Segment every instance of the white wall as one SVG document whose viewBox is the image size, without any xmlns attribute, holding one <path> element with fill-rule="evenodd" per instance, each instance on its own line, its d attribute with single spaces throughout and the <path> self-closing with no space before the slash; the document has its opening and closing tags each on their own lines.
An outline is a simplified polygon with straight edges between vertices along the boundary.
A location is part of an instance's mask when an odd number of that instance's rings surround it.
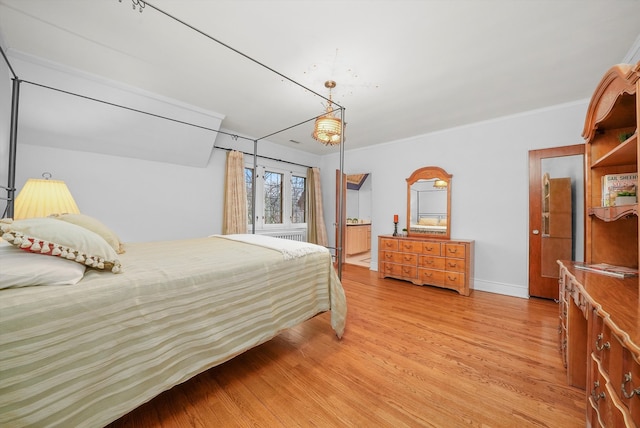
<svg viewBox="0 0 640 428">
<path fill-rule="evenodd" d="M 54 178 L 64 180 L 67 184 L 82 212 L 100 219 L 128 242 L 166 240 L 199 237 L 221 233 L 224 173 L 227 150 L 214 150 L 205 169 L 193 167 L 92 153 L 66 150 L 32 145 L 21 140 L 18 151 L 16 173 L 16 187 L 20 190 L 28 178 L 39 178 L 44 171 L 50 172 Z M 232 141 L 230 137 L 222 136 L 216 141 L 217 145 L 253 152 L 253 142 Z M 286 159 L 307 165 L 318 164 L 317 156 L 294 152 L 288 148 Z M 278 156 L 279 147 L 263 141 L 260 145 L 259 153 L 267 153 L 271 156 Z"/>
<path fill-rule="evenodd" d="M 357 150 L 348 150 L 348 142 L 345 148 L 345 173 L 371 171 L 372 189 L 372 236 L 393 233 L 393 214 L 400 213 L 399 231 L 406 226 L 406 179 L 415 169 L 432 165 L 442 167 L 452 176 L 451 238 L 475 240 L 475 289 L 523 297 L 528 297 L 528 150 L 584 143 L 581 136 L 588 100 L 578 102 L 498 119 Z M 335 170 L 339 163 L 339 154 L 323 157 L 323 189 L 335 189 Z M 329 224 L 333 223 L 336 200 L 328 192 L 324 214 Z M 371 268 L 377 271 L 377 239 L 373 238 Z M 335 245 L 333 229 L 329 229 L 330 245 Z"/>
</svg>

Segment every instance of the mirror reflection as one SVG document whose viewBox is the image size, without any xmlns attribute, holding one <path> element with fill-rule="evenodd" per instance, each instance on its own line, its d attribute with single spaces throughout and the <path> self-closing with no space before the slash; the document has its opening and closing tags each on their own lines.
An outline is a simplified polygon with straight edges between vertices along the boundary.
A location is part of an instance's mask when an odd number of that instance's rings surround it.
<svg viewBox="0 0 640 428">
<path fill-rule="evenodd" d="M 449 238 L 450 234 L 450 199 L 451 175 L 439 167 L 427 167 L 416 170 L 407 180 L 408 187 L 407 222 L 409 235 Z"/>
</svg>

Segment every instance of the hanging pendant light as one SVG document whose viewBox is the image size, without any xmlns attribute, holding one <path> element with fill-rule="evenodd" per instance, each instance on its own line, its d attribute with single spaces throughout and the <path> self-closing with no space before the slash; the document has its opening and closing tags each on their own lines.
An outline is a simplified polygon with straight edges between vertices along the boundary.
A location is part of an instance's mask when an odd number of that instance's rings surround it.
<svg viewBox="0 0 640 428">
<path fill-rule="evenodd" d="M 315 125 L 312 137 L 316 140 L 326 145 L 339 145 L 341 141 L 342 127 L 342 121 L 334 115 L 334 110 L 332 106 L 332 98 L 331 89 L 335 88 L 337 82 L 330 80 L 325 82 L 325 87 L 329 89 L 329 101 L 326 112 L 324 115 L 315 120 Z"/>
</svg>

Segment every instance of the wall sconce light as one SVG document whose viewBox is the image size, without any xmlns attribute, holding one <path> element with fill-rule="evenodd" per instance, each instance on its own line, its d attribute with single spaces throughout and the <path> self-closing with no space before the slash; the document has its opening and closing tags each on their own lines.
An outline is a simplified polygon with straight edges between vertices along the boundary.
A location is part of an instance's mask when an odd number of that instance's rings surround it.
<svg viewBox="0 0 640 428">
<path fill-rule="evenodd" d="M 37 217 L 46 217 L 52 214 L 70 213 L 75 214 L 80 212 L 69 190 L 64 181 L 58 180 L 52 180 L 49 172 L 42 173 L 43 179 L 28 179 L 15 201 L 15 205 L 14 220 Z"/>
</svg>

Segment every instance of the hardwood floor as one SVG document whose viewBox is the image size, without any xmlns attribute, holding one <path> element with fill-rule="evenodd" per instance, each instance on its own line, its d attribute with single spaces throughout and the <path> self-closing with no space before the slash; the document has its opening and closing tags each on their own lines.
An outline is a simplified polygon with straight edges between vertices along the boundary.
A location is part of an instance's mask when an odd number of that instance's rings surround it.
<svg viewBox="0 0 640 428">
<path fill-rule="evenodd" d="M 401 281 L 377 278 L 377 273 L 358 266 L 345 265 L 342 281 L 349 305 L 346 330 L 342 340 L 337 339 L 330 327 L 328 313 L 319 315 L 263 344 L 164 393 L 114 423 L 109 427 L 292 427 L 296 426 L 339 427 L 585 427 L 585 392 L 568 386 L 558 350 L 558 306 L 551 301 L 536 299 L 527 300 L 477 291 L 467 298 L 449 290 L 417 286 Z"/>
</svg>

